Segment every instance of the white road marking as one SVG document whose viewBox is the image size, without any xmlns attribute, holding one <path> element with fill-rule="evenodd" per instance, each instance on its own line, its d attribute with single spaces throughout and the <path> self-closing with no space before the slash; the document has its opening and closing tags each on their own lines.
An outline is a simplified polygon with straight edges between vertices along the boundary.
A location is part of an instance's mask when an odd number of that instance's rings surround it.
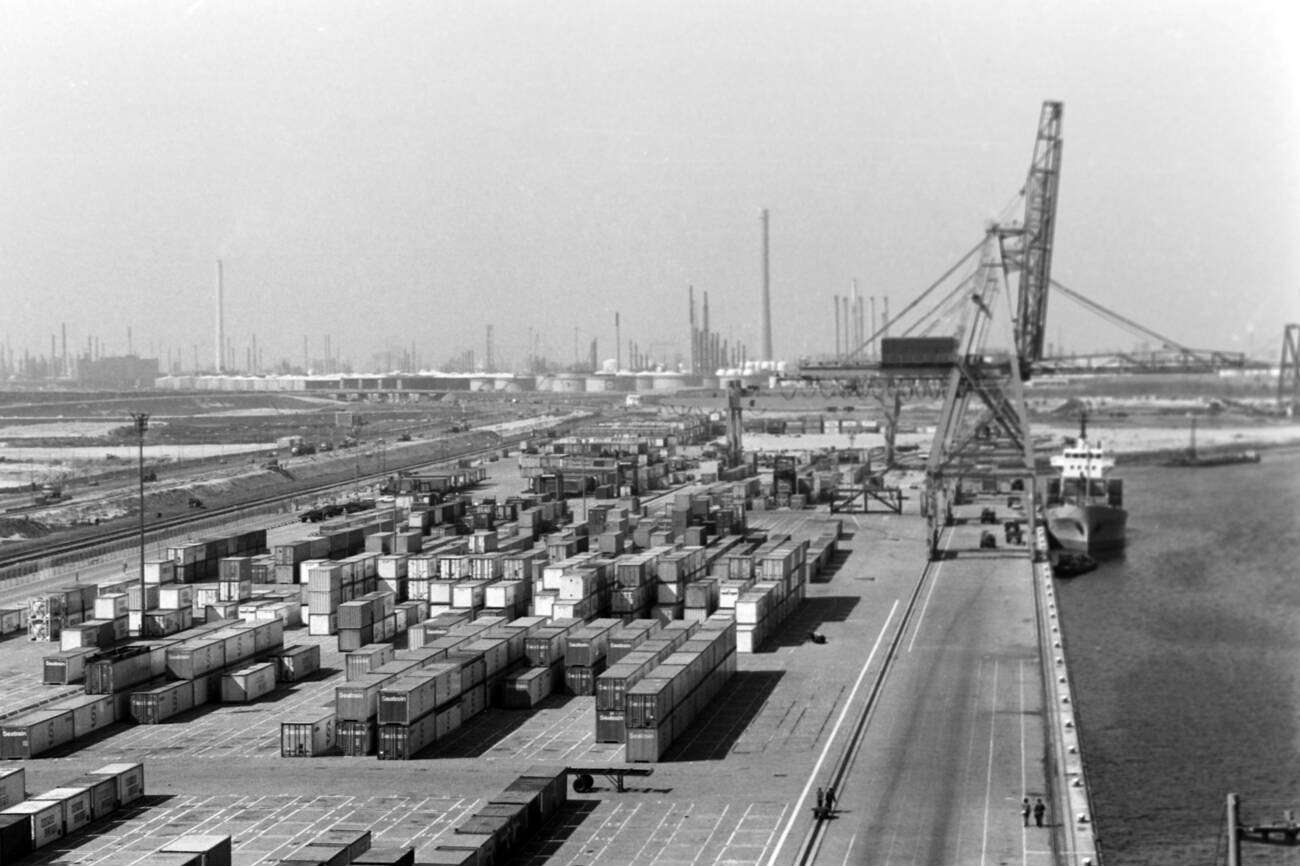
<svg viewBox="0 0 1300 866">
<path fill-rule="evenodd" d="M 934 571 L 930 578 L 931 582 L 911 636 L 908 647 L 909 653 L 913 650 L 916 638 L 920 631 L 927 610 L 944 561 L 941 559 L 936 566 Z M 947 552 L 952 537 L 950 532 L 943 546 L 943 550 Z"/>
<path fill-rule="evenodd" d="M 987 854 L 989 816 L 992 784 L 992 778 L 997 715 L 997 691 L 999 664 L 995 659 L 992 692 L 993 698 L 990 717 L 990 733 L 988 747 L 988 758 L 986 774 L 985 806 L 983 820 L 983 828 L 981 848 L 981 866 L 986 862 Z"/>
<path fill-rule="evenodd" d="M 870 653 L 863 665 L 853 687 L 845 701 L 843 709 L 835 723 L 799 797 L 768 861 L 768 866 L 774 866 L 794 824 L 801 813 L 808 795 L 846 716 L 892 622 L 900 602 L 896 599 L 884 624 L 881 629 Z"/>
<path fill-rule="evenodd" d="M 1018 670 L 1020 710 L 1020 749 L 1022 782 L 1021 786 L 1022 796 L 1027 797 L 1027 775 L 1025 741 L 1025 714 L 1024 691 L 1024 663 L 1021 659 L 1018 663 Z M 1028 858 L 1027 841 L 1028 843 L 1027 822 L 1026 827 L 1022 828 L 1022 863 L 1027 863 Z"/>
<path fill-rule="evenodd" d="M 842 862 L 843 866 L 848 866 L 849 861 L 856 839 L 856 833 L 850 839 L 849 844 Z"/>
</svg>

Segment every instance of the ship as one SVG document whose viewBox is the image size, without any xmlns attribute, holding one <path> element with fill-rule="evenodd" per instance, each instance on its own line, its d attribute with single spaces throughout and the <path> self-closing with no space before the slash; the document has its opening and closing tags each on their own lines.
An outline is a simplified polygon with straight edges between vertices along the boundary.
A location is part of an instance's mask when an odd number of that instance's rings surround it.
<svg viewBox="0 0 1300 866">
<path fill-rule="evenodd" d="M 1080 435 L 1074 442 L 1068 443 L 1059 454 L 1051 458 L 1051 465 L 1059 470 L 1059 476 L 1049 480 L 1044 515 L 1050 541 L 1056 546 L 1067 551 L 1090 555 L 1115 551 L 1123 547 L 1126 539 L 1127 512 L 1123 507 L 1123 491 L 1122 480 L 1107 477 L 1115 463 L 1114 456 L 1097 441 L 1089 440 L 1087 433 L 1087 419 L 1085 414 L 1081 419 Z"/>
<path fill-rule="evenodd" d="M 1190 444 L 1184 453 L 1164 461 L 1162 465 L 1166 467 L 1207 467 L 1254 463 L 1260 463 L 1260 454 L 1257 450 L 1225 451 L 1209 454 L 1198 454 L 1196 443 L 1196 415 L 1191 415 Z"/>
</svg>

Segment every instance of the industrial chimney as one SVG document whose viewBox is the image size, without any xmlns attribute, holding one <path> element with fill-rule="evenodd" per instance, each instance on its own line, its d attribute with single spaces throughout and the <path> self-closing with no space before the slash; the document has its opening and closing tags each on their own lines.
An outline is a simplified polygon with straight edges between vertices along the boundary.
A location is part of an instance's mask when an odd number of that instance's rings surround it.
<svg viewBox="0 0 1300 866">
<path fill-rule="evenodd" d="M 762 277 L 763 283 L 762 306 L 763 325 L 762 336 L 762 360 L 773 361 L 769 266 L 769 214 L 767 209 L 763 209 L 761 214 L 762 232 Z"/>
<path fill-rule="evenodd" d="M 224 373 L 224 351 L 225 341 L 224 336 L 222 260 L 217 260 L 216 265 L 216 319 L 215 342 L 215 357 L 216 373 Z"/>
</svg>

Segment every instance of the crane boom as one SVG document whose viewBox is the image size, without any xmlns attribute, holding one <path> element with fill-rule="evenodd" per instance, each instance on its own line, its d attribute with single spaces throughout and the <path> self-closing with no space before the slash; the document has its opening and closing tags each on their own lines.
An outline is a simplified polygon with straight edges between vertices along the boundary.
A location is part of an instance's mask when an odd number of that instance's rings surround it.
<svg viewBox="0 0 1300 866">
<path fill-rule="evenodd" d="M 1023 226 L 1017 256 L 1020 274 L 1015 333 L 1016 350 L 1023 370 L 1043 357 L 1048 294 L 1051 282 L 1051 265 L 1058 193 L 1062 144 L 1061 133 L 1063 103 L 1047 101 L 1042 106 L 1035 145 L 1025 190 L 1025 206 Z"/>
</svg>

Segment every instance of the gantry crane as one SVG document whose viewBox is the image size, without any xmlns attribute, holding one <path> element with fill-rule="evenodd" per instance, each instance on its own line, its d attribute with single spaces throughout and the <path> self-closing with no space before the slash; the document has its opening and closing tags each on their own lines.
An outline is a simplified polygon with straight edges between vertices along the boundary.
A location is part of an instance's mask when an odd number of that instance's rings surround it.
<svg viewBox="0 0 1300 866">
<path fill-rule="evenodd" d="M 973 318 L 963 334 L 949 374 L 948 384 L 927 465 L 923 510 L 928 518 L 931 555 L 938 555 L 940 526 L 951 519 L 951 509 L 963 482 L 1010 478 L 1022 489 L 1030 537 L 1034 537 L 1034 454 L 1022 384 L 1042 357 L 1060 172 L 1062 103 L 1048 101 L 1042 106 L 1028 178 L 1023 190 L 1025 211 L 1019 224 L 989 226 L 983 245 L 979 270 L 968 297 Z M 1014 273 L 1018 278 L 1014 317 L 1010 318 L 1011 353 L 1000 356 L 985 355 L 984 341 Z"/>
</svg>

